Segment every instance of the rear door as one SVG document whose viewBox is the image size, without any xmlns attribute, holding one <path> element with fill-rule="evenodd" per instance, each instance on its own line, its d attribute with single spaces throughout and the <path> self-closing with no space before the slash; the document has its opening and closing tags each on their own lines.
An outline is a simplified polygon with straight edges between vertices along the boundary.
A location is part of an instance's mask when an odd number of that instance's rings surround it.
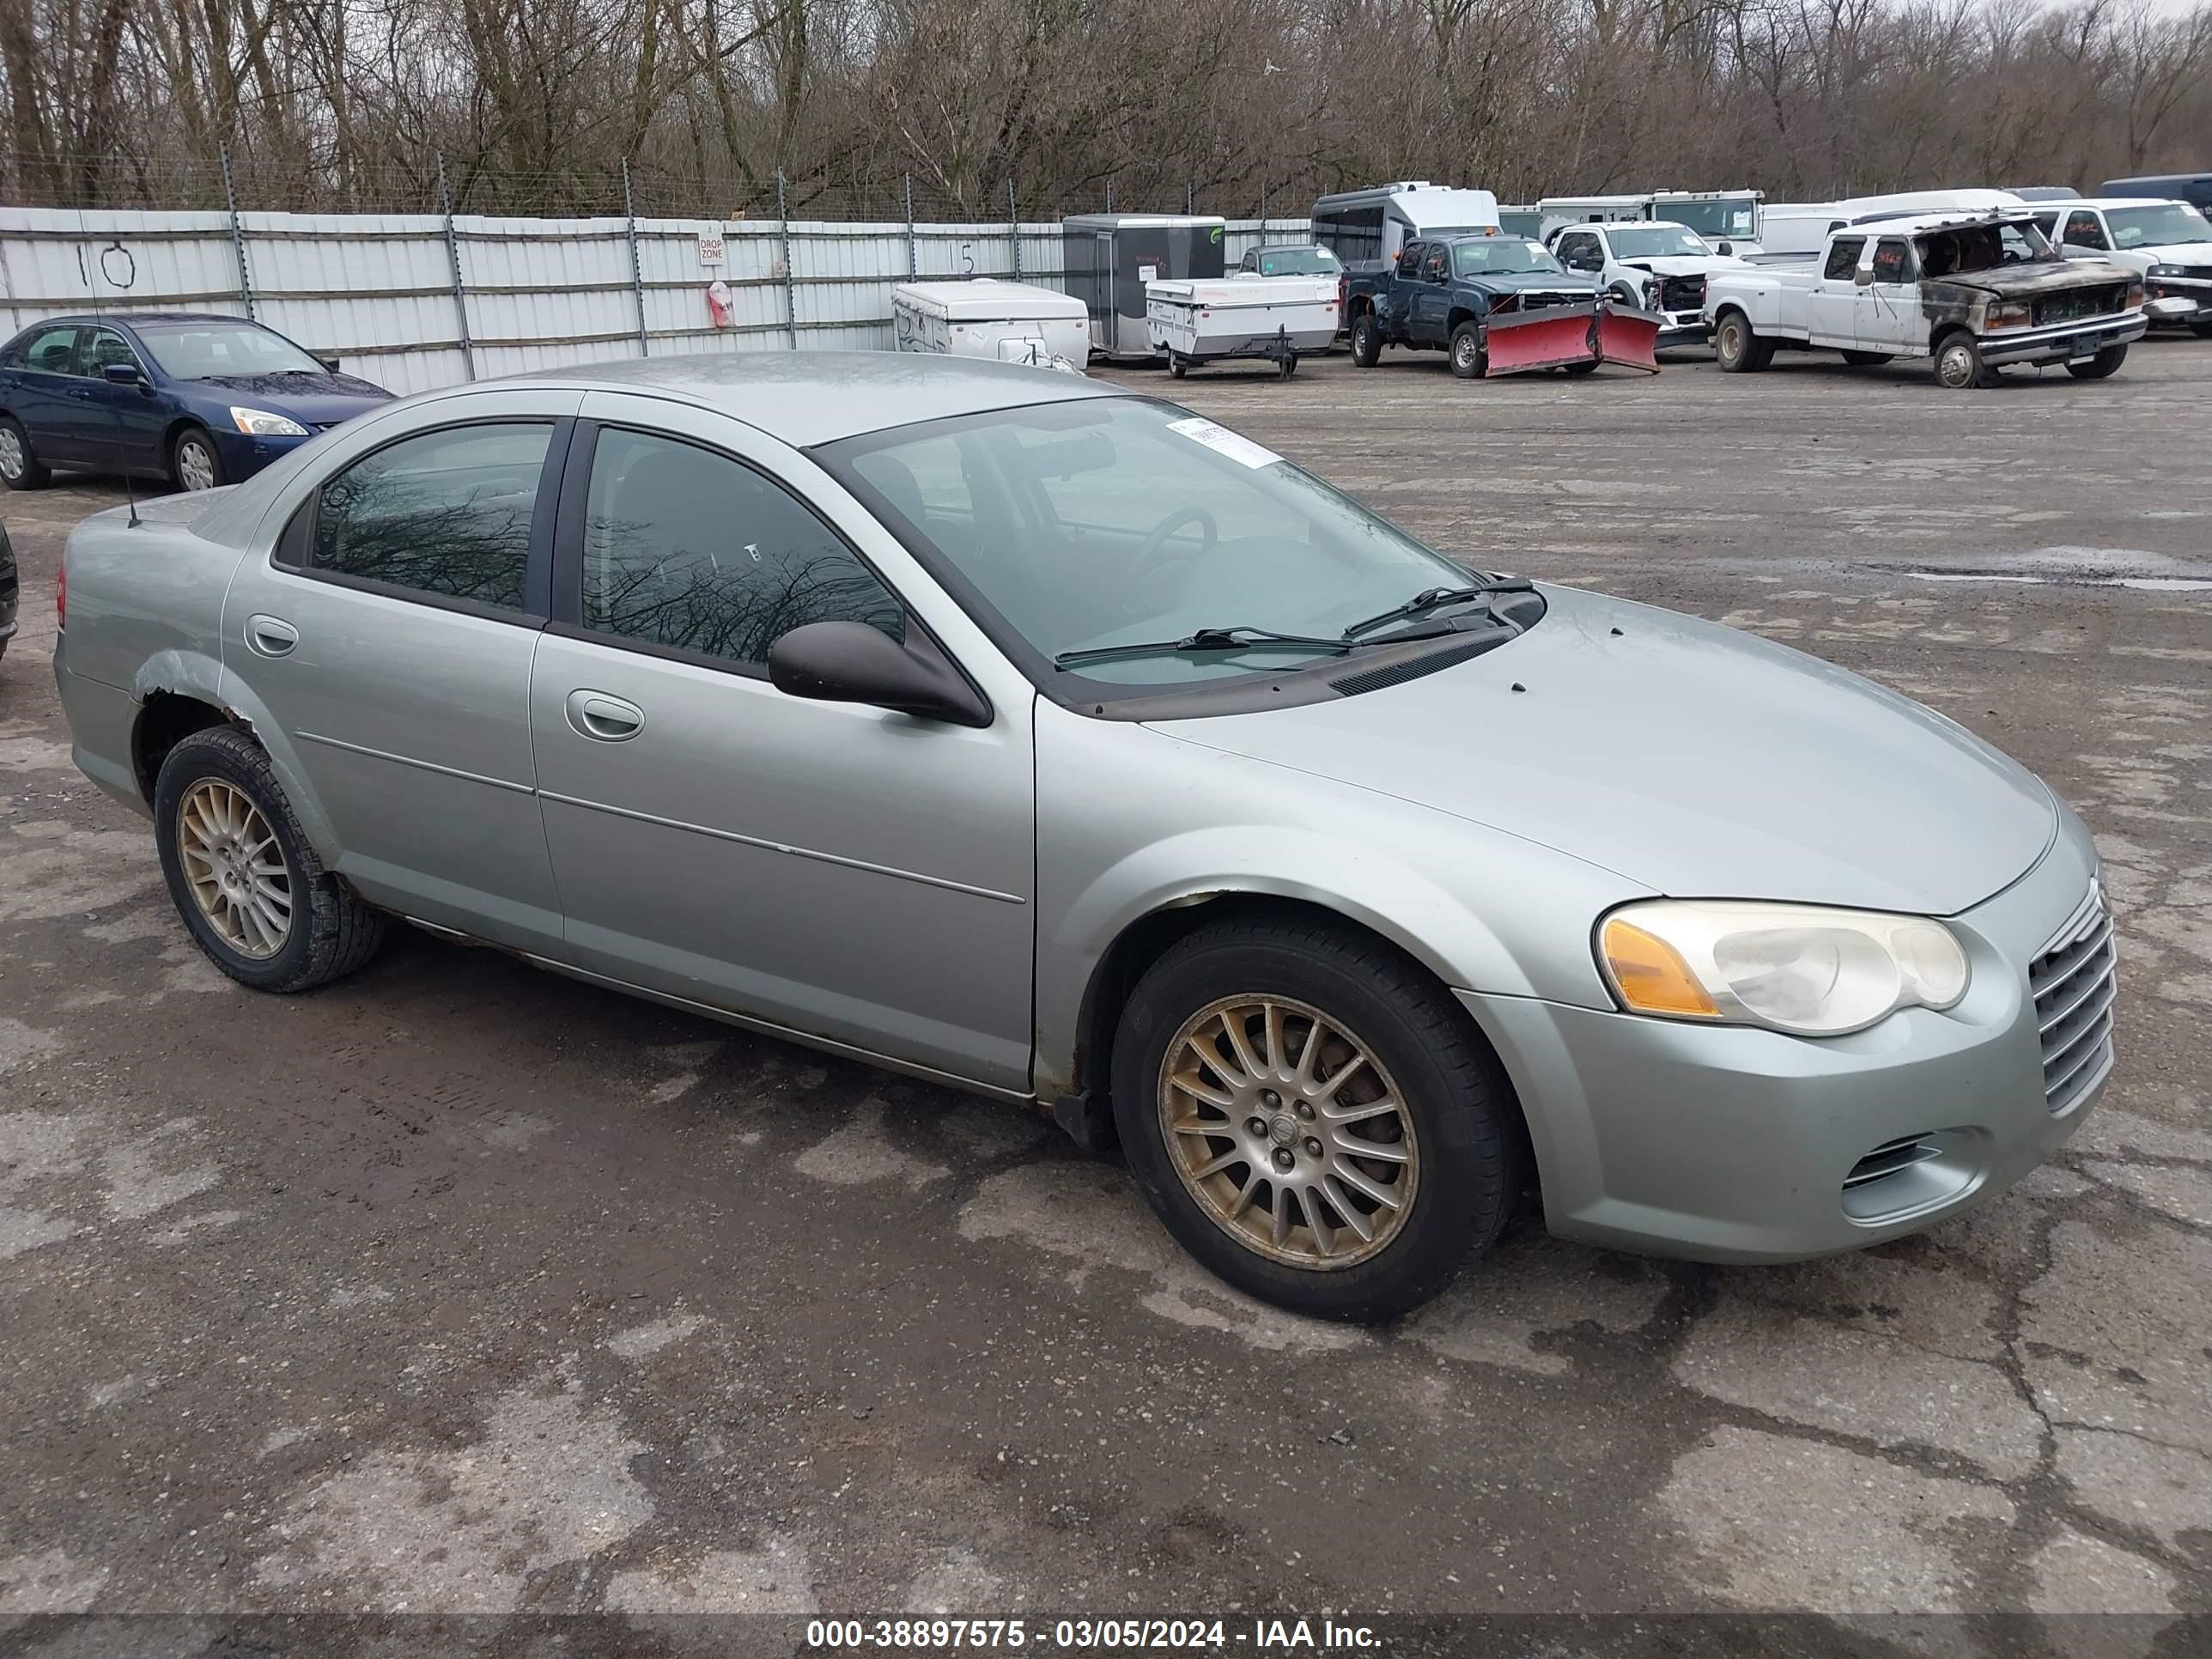
<svg viewBox="0 0 2212 1659">
<path fill-rule="evenodd" d="M 1807 297 L 1808 337 L 1810 343 L 1855 349 L 1857 343 L 1857 314 L 1861 301 L 1856 275 L 1866 256 L 1869 240 L 1866 236 L 1837 236 L 1829 242 L 1822 269 Z"/>
<path fill-rule="evenodd" d="M 776 636 L 810 621 L 856 620 L 895 634 L 927 627 L 874 561 L 882 558 L 911 586 L 924 580 L 876 520 L 806 457 L 721 414 L 633 394 L 589 394 L 562 512 L 552 623 L 538 650 L 529 702 L 546 831 L 566 918 L 565 958 L 590 971 L 963 1079 L 1017 1091 L 1027 1090 L 1031 1042 L 1034 778 L 1028 695 L 998 697 L 990 727 L 956 727 L 863 705 L 798 700 L 769 684 L 765 657 Z M 960 618 L 933 588 L 939 641 Z M 966 495 L 957 468 L 931 489 Z"/>
<path fill-rule="evenodd" d="M 76 369 L 79 327 L 64 324 L 33 331 L 9 357 L 8 410 L 26 430 L 33 454 L 44 461 L 74 461 L 84 459 L 76 440 L 71 423 L 79 379 Z"/>
<path fill-rule="evenodd" d="M 271 554 L 242 562 L 225 602 L 223 664 L 276 718 L 342 848 L 337 867 L 374 903 L 535 952 L 557 950 L 561 926 L 536 790 L 528 704 L 531 665 L 547 611 L 556 485 L 578 394 L 549 389 L 480 393 L 468 400 L 471 419 L 414 431 L 338 464 L 291 510 Z"/>
</svg>

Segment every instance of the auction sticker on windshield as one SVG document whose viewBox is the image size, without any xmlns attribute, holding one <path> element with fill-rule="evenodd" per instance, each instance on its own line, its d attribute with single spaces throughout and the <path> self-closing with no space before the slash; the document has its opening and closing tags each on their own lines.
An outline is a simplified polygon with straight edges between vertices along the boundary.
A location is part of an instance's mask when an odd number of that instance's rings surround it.
<svg viewBox="0 0 2212 1659">
<path fill-rule="evenodd" d="M 1283 457 L 1207 418 L 1192 417 L 1170 422 L 1168 429 L 1226 456 L 1249 468 L 1258 469 L 1281 460 Z"/>
</svg>

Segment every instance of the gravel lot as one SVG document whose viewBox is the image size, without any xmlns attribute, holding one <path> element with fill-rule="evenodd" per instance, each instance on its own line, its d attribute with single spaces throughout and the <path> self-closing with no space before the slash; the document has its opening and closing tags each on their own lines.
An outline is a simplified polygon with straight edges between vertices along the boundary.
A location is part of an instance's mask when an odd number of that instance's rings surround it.
<svg viewBox="0 0 2212 1659">
<path fill-rule="evenodd" d="M 127 1628 L 167 1654 L 218 1641 L 225 1613 L 615 1612 L 636 1651 L 793 1640 L 789 1626 L 653 1623 L 665 1613 L 1394 1613 L 1802 1610 L 1819 1614 L 2212 1612 L 2212 343 L 2157 341 L 2105 383 L 2019 374 L 1984 394 L 1944 393 L 1923 373 L 1796 362 L 1733 380 L 1692 355 L 1662 374 L 1457 383 L 1436 356 L 1310 363 L 1292 382 L 1206 370 L 1172 389 L 1475 561 L 1677 606 L 1784 640 L 1931 702 L 2051 778 L 2099 834 L 2124 947 L 2118 1073 L 2100 1106 L 2056 1163 L 1978 1215 L 1873 1252 L 1782 1270 L 1659 1263 L 1553 1243 L 1528 1224 L 1433 1309 L 1380 1334 L 1308 1324 L 1230 1296 L 1181 1257 L 1112 1165 L 1086 1161 L 1043 1122 L 404 932 L 366 974 L 305 1000 L 257 998 L 225 981 L 190 946 L 161 890 L 149 830 L 74 772 L 49 673 L 54 569 L 68 526 L 122 493 L 99 481 L 0 501 L 25 567 L 25 629 L 0 671 L 0 1615 L 93 1610 L 202 1615 L 198 1624 Z M 1807 1650 L 2020 1651 L 2021 1632 L 1974 1620 L 1793 1626 Z M 2204 1636 L 2146 1618 L 2044 1627 L 2046 1651 L 2173 1651 Z M 0 1651 L 120 1653 L 126 1626 L 0 1626 Z"/>
</svg>

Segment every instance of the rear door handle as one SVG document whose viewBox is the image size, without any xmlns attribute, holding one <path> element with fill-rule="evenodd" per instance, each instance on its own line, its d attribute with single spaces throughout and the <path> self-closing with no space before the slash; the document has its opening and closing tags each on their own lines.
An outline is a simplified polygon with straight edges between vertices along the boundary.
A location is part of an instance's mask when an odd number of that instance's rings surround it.
<svg viewBox="0 0 2212 1659">
<path fill-rule="evenodd" d="M 295 628 L 282 619 L 270 615 L 256 613 L 249 617 L 245 632 L 246 643 L 257 653 L 267 657 L 282 657 L 292 652 L 298 644 L 300 636 Z"/>
<path fill-rule="evenodd" d="M 629 702 L 587 688 L 571 691 L 565 702 L 565 714 L 569 725 L 581 736 L 600 742 L 623 742 L 639 734 L 646 720 L 642 710 Z"/>
</svg>

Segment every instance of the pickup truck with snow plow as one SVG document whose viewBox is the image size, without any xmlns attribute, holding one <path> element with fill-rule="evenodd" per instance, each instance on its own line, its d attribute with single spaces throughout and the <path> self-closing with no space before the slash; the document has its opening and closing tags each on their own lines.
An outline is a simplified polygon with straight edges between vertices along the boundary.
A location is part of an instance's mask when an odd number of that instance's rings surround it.
<svg viewBox="0 0 2212 1659">
<path fill-rule="evenodd" d="M 1378 272 L 1353 272 L 1347 284 L 1346 307 L 1352 361 L 1362 368 L 1376 366 L 1385 346 L 1447 351 L 1454 374 L 1470 379 L 1555 368 L 1577 374 L 1612 361 L 1655 372 L 1657 319 L 1636 308 L 1612 307 L 1594 282 L 1565 270 L 1540 245 L 1489 232 L 1415 240 L 1405 246 L 1395 264 Z"/>
<path fill-rule="evenodd" d="M 1733 373 L 1765 368 L 1778 349 L 1834 349 L 1853 366 L 1874 366 L 1900 357 L 1929 357 L 1940 385 L 1959 390 L 1985 385 L 2007 365 L 2063 363 L 2076 379 L 2101 379 L 2114 373 L 2147 327 L 2142 280 L 2133 272 L 2104 260 L 2062 258 L 2041 232 L 2031 210 L 2023 207 L 1971 213 L 1908 213 L 1861 221 L 1832 230 L 1821 254 L 1799 265 L 1766 264 L 1712 276 L 1706 287 L 1705 312 L 1721 369 Z"/>
</svg>

